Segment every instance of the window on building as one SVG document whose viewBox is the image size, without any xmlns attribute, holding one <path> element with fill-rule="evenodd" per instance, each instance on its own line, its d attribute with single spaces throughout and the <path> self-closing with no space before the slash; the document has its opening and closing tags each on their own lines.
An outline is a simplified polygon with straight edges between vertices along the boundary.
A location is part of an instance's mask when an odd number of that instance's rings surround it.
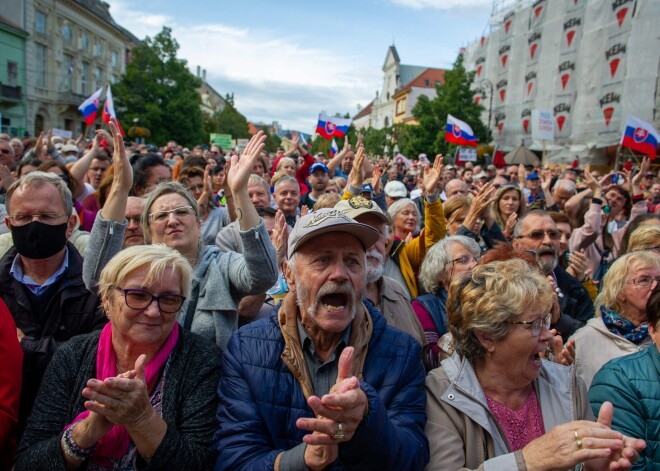
<svg viewBox="0 0 660 471">
<path fill-rule="evenodd" d="M 38 10 L 37 10 L 35 14 L 35 31 L 36 33 L 45 34 L 47 33 L 47 29 L 46 14 Z"/>
<path fill-rule="evenodd" d="M 46 87 L 46 76 L 47 48 L 40 44 L 36 44 L 36 86 L 44 88 Z"/>
<path fill-rule="evenodd" d="M 102 84 L 103 78 L 102 70 L 100 67 L 96 67 L 94 73 L 95 85 L 95 89 L 102 87 L 103 83 Z"/>
<path fill-rule="evenodd" d="M 62 33 L 65 43 L 70 44 L 72 40 L 73 36 L 72 29 L 71 27 L 68 23 L 63 26 Z"/>
<path fill-rule="evenodd" d="M 116 51 L 112 51 L 111 58 L 111 63 L 113 68 L 117 68 L 118 66 L 118 52 Z"/>
<path fill-rule="evenodd" d="M 103 47 L 102 43 L 98 40 L 96 40 L 95 43 L 95 55 L 98 56 L 102 56 L 103 52 Z"/>
<path fill-rule="evenodd" d="M 18 84 L 18 63 L 11 61 L 7 61 L 7 75 L 8 85 L 15 88 Z"/>
<path fill-rule="evenodd" d="M 119 77 L 116 75 L 112 75 L 112 83 L 113 85 L 119 82 Z"/>
<path fill-rule="evenodd" d="M 74 60 L 73 56 L 69 55 L 64 55 L 65 79 L 65 88 L 68 92 L 73 90 L 73 84 L 74 64 Z"/>
<path fill-rule="evenodd" d="M 81 32 L 80 43 L 80 48 L 85 51 L 88 49 L 89 43 L 88 37 L 86 32 L 82 31 L 84 32 Z"/>
<path fill-rule="evenodd" d="M 89 63 L 85 62 L 84 61 L 82 65 L 81 86 L 81 94 L 86 95 L 90 92 L 88 90 L 89 70 Z"/>
<path fill-rule="evenodd" d="M 430 81 L 429 79 L 425 79 L 425 86 L 428 86 L 426 87 L 430 86 Z"/>
</svg>

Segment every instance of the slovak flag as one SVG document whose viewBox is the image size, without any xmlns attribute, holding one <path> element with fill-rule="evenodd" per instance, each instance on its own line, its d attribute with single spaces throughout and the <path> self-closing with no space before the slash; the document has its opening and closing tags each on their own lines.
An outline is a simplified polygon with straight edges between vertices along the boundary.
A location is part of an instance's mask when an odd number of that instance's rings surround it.
<svg viewBox="0 0 660 471">
<path fill-rule="evenodd" d="M 125 135 L 123 130 L 118 120 L 115 112 L 113 99 L 112 96 L 111 87 L 108 85 L 105 101 L 102 113 L 102 119 L 107 125 L 110 121 L 110 117 L 115 118 L 119 130 L 122 137 Z"/>
<path fill-rule="evenodd" d="M 445 142 L 450 143 L 455 143 L 464 146 L 477 147 L 477 139 L 471 127 L 466 123 L 448 114 L 447 119 Z"/>
<path fill-rule="evenodd" d="M 100 100 L 101 95 L 103 90 L 101 86 L 94 94 L 93 94 L 82 103 L 78 108 L 85 120 L 86 126 L 91 126 L 96 119 L 97 113 L 99 108 Z"/>
<path fill-rule="evenodd" d="M 298 134 L 300 138 L 302 145 L 308 149 L 311 149 L 312 145 L 308 142 L 307 137 L 308 135 L 299 131 L 298 130 Z"/>
<path fill-rule="evenodd" d="M 334 138 L 333 137 L 329 153 L 331 158 L 333 158 L 337 153 L 339 151 L 338 146 Z"/>
<path fill-rule="evenodd" d="M 654 128 L 652 124 L 646 122 L 632 116 L 628 116 L 626 123 L 626 127 L 622 136 L 621 145 L 646 155 L 650 156 L 651 160 L 655 159 L 657 155 L 657 148 L 660 137 Z"/>
<path fill-rule="evenodd" d="M 339 138 L 343 138 L 347 133 L 352 122 L 352 120 L 328 116 L 320 112 L 316 132 L 325 139 L 329 140 L 334 137 Z"/>
</svg>

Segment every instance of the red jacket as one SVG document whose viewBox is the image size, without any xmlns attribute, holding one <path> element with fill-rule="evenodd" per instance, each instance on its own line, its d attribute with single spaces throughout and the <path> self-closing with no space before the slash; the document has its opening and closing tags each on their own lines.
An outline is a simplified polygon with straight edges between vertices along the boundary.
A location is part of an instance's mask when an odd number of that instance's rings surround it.
<svg viewBox="0 0 660 471">
<path fill-rule="evenodd" d="M 0 469 L 12 469 L 17 443 L 17 427 L 22 378 L 22 370 L 23 352 L 17 337 L 17 330 L 12 316 L 5 303 L 0 298 L 0 355 L 3 365 L 0 369 Z"/>
</svg>

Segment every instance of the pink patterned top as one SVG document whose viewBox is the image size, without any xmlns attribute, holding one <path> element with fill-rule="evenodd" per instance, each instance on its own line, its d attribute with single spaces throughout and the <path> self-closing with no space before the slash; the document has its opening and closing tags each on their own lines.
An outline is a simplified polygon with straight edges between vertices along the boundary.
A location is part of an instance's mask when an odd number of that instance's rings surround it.
<svg viewBox="0 0 660 471">
<path fill-rule="evenodd" d="M 529 395 L 521 407 L 514 411 L 496 401 L 490 397 L 486 396 L 488 405 L 493 415 L 503 430 L 510 447 L 510 451 L 516 451 L 521 449 L 533 440 L 545 434 L 542 415 L 540 407 L 534 388 L 530 388 Z"/>
</svg>

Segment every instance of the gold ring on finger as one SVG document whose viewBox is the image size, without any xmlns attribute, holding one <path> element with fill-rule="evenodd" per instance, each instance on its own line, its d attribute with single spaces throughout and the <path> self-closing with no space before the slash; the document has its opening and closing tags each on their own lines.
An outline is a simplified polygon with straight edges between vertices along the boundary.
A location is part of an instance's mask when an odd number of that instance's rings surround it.
<svg viewBox="0 0 660 471">
<path fill-rule="evenodd" d="M 579 450 L 583 448 L 583 442 L 579 435 L 577 431 L 574 431 L 575 438 L 576 440 L 576 444 Z"/>
<path fill-rule="evenodd" d="M 339 422 L 337 431 L 333 436 L 332 434 L 332 438 L 336 440 L 340 440 L 344 438 L 345 436 L 343 432 L 343 426 L 341 422 Z"/>
</svg>

